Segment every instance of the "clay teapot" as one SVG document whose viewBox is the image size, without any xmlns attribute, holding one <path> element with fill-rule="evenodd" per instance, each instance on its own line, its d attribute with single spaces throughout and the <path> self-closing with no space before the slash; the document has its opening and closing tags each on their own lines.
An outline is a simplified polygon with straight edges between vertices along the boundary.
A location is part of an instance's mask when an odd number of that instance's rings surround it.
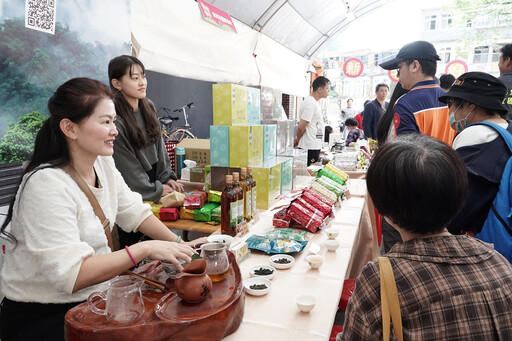
<svg viewBox="0 0 512 341">
<path fill-rule="evenodd" d="M 185 302 L 190 303 L 199 303 L 205 300 L 210 294 L 212 287 L 212 282 L 206 271 L 206 259 L 196 259 L 191 262 L 183 271 L 176 276 L 174 284 L 177 295 Z"/>
</svg>

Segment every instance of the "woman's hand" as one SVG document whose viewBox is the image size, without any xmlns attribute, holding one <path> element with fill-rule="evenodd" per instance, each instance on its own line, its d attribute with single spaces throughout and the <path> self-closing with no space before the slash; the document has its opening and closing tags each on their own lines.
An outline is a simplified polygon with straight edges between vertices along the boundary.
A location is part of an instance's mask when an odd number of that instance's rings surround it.
<svg viewBox="0 0 512 341">
<path fill-rule="evenodd" d="M 178 270 L 182 271 L 183 269 L 178 259 L 178 258 L 184 260 L 188 263 L 191 262 L 191 256 L 196 253 L 190 246 L 183 243 L 178 243 L 165 241 L 155 240 L 145 241 L 140 243 L 147 244 L 149 251 L 149 257 L 153 259 L 160 260 L 168 261 L 175 265 Z"/>
<path fill-rule="evenodd" d="M 167 185 L 171 187 L 174 190 L 180 192 L 184 192 L 184 186 L 176 181 L 174 180 L 169 180 L 167 183 Z"/>
<path fill-rule="evenodd" d="M 174 190 L 173 188 L 168 185 L 164 184 L 163 185 L 163 189 L 162 194 L 161 196 L 163 197 L 173 192 Z"/>
<path fill-rule="evenodd" d="M 195 248 L 202 244 L 208 243 L 207 238 L 208 237 L 203 237 L 187 242 L 182 243 L 190 246 L 194 248 Z"/>
</svg>

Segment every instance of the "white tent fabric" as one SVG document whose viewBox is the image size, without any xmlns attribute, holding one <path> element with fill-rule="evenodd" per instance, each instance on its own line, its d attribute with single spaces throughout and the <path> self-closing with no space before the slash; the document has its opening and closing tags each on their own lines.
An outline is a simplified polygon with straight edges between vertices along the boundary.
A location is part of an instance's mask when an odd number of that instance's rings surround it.
<svg viewBox="0 0 512 341">
<path fill-rule="evenodd" d="M 230 14 L 233 18 L 238 33 L 226 31 L 203 20 L 197 2 L 190 0 L 131 0 L 132 34 L 133 53 L 142 60 L 147 69 L 180 77 L 215 82 L 228 82 L 249 85 L 266 85 L 292 95 L 307 96 L 309 89 L 309 77 L 307 72 L 311 55 L 317 52 L 327 41 L 355 18 L 357 11 L 348 12 L 347 0 L 323 0 L 319 1 L 299 0 L 206 0 L 211 4 Z M 359 13 L 364 13 L 386 2 L 388 0 L 350 0 L 350 5 L 359 8 Z"/>
</svg>

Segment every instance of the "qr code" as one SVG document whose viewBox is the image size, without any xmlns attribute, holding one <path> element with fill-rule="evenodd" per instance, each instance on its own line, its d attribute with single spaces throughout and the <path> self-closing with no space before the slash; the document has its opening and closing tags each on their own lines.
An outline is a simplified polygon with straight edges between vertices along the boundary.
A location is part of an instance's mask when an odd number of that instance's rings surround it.
<svg viewBox="0 0 512 341">
<path fill-rule="evenodd" d="M 26 0 L 25 13 L 26 22 L 25 27 L 53 34 L 55 33 L 55 22 L 56 4 L 56 0 Z"/>
</svg>

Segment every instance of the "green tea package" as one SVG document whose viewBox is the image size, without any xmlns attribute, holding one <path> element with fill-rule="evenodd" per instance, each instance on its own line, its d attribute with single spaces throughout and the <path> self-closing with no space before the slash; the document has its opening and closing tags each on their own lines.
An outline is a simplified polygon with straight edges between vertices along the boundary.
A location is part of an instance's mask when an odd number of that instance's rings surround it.
<svg viewBox="0 0 512 341">
<path fill-rule="evenodd" d="M 218 191 L 210 190 L 208 193 L 208 202 L 220 203 L 221 202 L 221 198 L 222 192 Z"/>
<path fill-rule="evenodd" d="M 195 221 L 208 222 L 212 220 L 212 213 L 215 208 L 219 207 L 219 204 L 215 203 L 208 203 L 203 206 L 203 207 L 199 209 L 195 209 L 194 214 L 194 219 Z"/>
<path fill-rule="evenodd" d="M 316 181 L 331 191 L 335 193 L 338 198 L 339 198 L 344 194 L 345 190 L 344 186 L 343 186 L 327 177 L 325 175 L 320 177 L 315 180 Z"/>
<path fill-rule="evenodd" d="M 289 228 L 277 228 L 262 234 L 254 235 L 247 239 L 248 247 L 251 249 L 259 250 L 267 253 L 268 254 L 287 253 L 300 252 L 307 244 L 306 236 L 308 232 Z"/>
<path fill-rule="evenodd" d="M 343 186 L 344 185 L 346 184 L 346 181 L 336 174 L 330 170 L 325 168 L 321 168 L 317 173 L 317 177 L 325 176 Z"/>
<path fill-rule="evenodd" d="M 221 207 L 220 205 L 214 209 L 211 214 L 211 221 L 212 221 L 216 222 L 220 224 L 221 220 Z"/>
</svg>

